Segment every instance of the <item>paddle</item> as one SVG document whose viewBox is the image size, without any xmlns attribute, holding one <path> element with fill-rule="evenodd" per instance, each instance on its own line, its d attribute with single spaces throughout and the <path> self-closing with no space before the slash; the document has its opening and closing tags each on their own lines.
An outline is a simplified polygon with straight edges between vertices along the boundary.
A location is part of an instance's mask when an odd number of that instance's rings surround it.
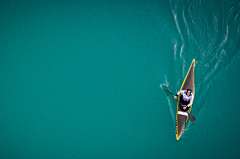
<svg viewBox="0 0 240 159">
<path fill-rule="evenodd" d="M 194 122 L 196 119 L 194 116 L 187 112 L 190 120 Z M 174 94 L 170 91 L 166 85 L 164 85 L 167 90 L 174 96 Z M 180 103 L 178 104 L 182 105 L 177 99 L 176 100 Z M 175 98 L 174 97 L 174 99 L 175 99 Z"/>
</svg>

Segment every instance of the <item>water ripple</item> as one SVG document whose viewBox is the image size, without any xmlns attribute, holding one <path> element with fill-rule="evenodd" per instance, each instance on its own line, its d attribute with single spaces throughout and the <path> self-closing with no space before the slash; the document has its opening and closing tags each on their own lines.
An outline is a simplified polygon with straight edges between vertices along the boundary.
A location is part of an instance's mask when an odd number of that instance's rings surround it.
<svg viewBox="0 0 240 159">
<path fill-rule="evenodd" d="M 199 114 L 206 102 L 211 83 L 218 73 L 228 65 L 232 63 L 233 59 L 240 56 L 240 26 L 239 9 L 240 3 L 227 1 L 217 4 L 213 2 L 193 1 L 182 2 L 170 0 L 170 5 L 178 34 L 180 38 L 174 37 L 174 52 L 172 65 L 175 69 L 174 72 L 172 68 L 168 71 L 172 73 L 180 73 L 175 78 L 176 83 L 184 77 L 188 69 L 190 60 L 195 57 L 196 61 L 196 74 L 195 76 L 197 97 L 195 102 L 199 106 L 196 109 Z M 167 80 L 171 77 L 168 73 Z M 201 51 L 194 51 L 199 50 Z"/>
</svg>

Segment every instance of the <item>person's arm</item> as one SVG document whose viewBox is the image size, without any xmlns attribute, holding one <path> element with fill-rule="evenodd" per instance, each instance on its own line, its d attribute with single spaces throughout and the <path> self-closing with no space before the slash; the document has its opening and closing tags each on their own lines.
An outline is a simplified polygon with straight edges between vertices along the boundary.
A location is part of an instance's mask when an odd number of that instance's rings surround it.
<svg viewBox="0 0 240 159">
<path fill-rule="evenodd" d="M 179 94 L 183 95 L 185 90 L 180 90 L 174 97 L 176 100 L 177 98 L 177 97 Z"/>
<path fill-rule="evenodd" d="M 192 93 L 192 98 L 190 100 L 189 104 L 186 106 L 190 107 L 192 104 L 194 99 L 194 95 Z"/>
<path fill-rule="evenodd" d="M 180 90 L 177 94 L 176 96 L 180 95 L 179 94 L 183 95 L 185 93 L 183 92 L 187 90 Z"/>
</svg>

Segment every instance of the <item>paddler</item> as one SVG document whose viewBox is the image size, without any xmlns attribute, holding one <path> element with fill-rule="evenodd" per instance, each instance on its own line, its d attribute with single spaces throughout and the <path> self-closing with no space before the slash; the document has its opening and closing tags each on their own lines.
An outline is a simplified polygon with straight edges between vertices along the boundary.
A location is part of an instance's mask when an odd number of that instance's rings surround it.
<svg viewBox="0 0 240 159">
<path fill-rule="evenodd" d="M 176 99 L 178 98 L 176 97 L 180 94 L 181 94 L 180 99 L 180 107 L 182 111 L 187 111 L 190 107 L 192 104 L 194 99 L 194 95 L 192 94 L 192 90 L 190 89 L 186 89 L 188 90 L 181 90 L 176 94 L 177 95 L 173 97 Z"/>
</svg>

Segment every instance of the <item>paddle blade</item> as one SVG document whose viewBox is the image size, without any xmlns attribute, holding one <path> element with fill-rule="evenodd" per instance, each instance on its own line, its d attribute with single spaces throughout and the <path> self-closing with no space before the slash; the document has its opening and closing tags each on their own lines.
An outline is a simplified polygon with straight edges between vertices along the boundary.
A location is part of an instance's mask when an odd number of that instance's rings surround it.
<svg viewBox="0 0 240 159">
<path fill-rule="evenodd" d="M 189 119 L 194 122 L 196 119 L 194 116 L 189 113 L 188 112 Z"/>
<path fill-rule="evenodd" d="M 167 89 L 169 93 L 171 93 L 172 96 L 174 96 L 172 92 L 170 91 L 166 85 L 164 85 L 166 89 Z"/>
</svg>

